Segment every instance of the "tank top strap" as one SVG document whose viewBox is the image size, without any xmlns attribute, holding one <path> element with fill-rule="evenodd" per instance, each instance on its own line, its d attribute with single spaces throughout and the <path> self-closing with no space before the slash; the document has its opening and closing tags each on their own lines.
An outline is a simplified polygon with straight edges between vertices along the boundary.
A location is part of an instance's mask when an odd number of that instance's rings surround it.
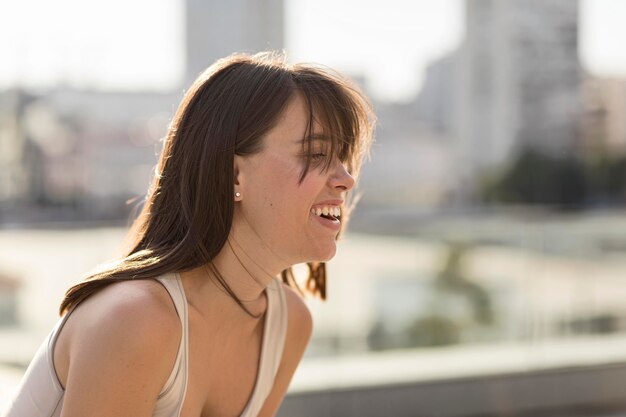
<svg viewBox="0 0 626 417">
<path fill-rule="evenodd" d="M 156 278 L 167 290 L 174 304 L 181 323 L 182 334 L 174 366 L 163 388 L 158 397 L 153 417 L 163 417 L 178 416 L 182 407 L 187 387 L 188 379 L 188 310 L 187 301 L 179 274 L 176 272 L 168 273 Z"/>
<path fill-rule="evenodd" d="M 163 284 L 168 291 L 174 303 L 177 312 L 182 324 L 187 318 L 187 302 L 179 275 L 176 272 L 163 275 L 156 279 Z"/>
<path fill-rule="evenodd" d="M 279 278 L 275 278 L 272 283 L 271 287 L 268 292 L 268 296 L 273 298 L 271 303 L 274 307 L 270 312 L 268 330 L 269 344 L 265 360 L 268 361 L 267 371 L 272 382 L 276 375 L 280 364 L 284 347 L 286 335 L 288 317 L 286 300 L 283 285 Z"/>
<path fill-rule="evenodd" d="M 283 286 L 279 278 L 274 278 L 265 290 L 268 298 L 268 306 L 263 338 L 262 353 L 259 366 L 259 373 L 253 396 L 248 406 L 241 417 L 246 417 L 255 416 L 261 409 L 274 384 L 275 377 L 281 362 L 286 334 L 287 324 L 287 309 L 285 296 Z"/>
</svg>

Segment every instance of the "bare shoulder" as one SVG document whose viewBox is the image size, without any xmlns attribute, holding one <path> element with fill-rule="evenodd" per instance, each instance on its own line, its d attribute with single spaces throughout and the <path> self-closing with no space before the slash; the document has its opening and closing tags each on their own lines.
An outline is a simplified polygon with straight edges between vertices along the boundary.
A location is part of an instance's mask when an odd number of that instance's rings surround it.
<svg viewBox="0 0 626 417">
<path fill-rule="evenodd" d="M 160 337 L 167 338 L 181 334 L 181 326 L 173 302 L 164 286 L 154 280 L 137 280 L 135 281 L 122 281 L 108 286 L 81 303 L 72 314 L 75 316 L 75 329 L 88 330 L 84 334 L 88 333 L 93 336 L 92 331 L 96 330 L 108 333 L 107 336 L 121 336 L 132 334 L 138 336 L 150 333 L 151 337 Z"/>
<path fill-rule="evenodd" d="M 311 335 L 313 327 L 313 320 L 312 315 L 307 305 L 300 294 L 288 285 L 282 282 L 286 300 L 288 312 L 288 328 L 287 337 L 292 341 L 296 338 L 306 345 Z"/>
<path fill-rule="evenodd" d="M 59 344 L 54 354 L 59 378 L 66 389 L 63 411 L 65 416 L 84 415 L 103 415 L 132 416 L 146 415 L 150 412 L 174 365 L 182 330 L 174 305 L 166 289 L 156 280 L 136 280 L 111 284 L 82 302 L 72 313 L 58 340 Z"/>
</svg>

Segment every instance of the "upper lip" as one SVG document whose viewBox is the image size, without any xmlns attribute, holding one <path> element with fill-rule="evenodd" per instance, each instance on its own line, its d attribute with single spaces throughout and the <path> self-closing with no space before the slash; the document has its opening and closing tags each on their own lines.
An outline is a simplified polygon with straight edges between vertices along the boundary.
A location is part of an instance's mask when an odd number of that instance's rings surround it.
<svg viewBox="0 0 626 417">
<path fill-rule="evenodd" d="M 322 206 L 340 206 L 342 205 L 344 201 L 341 199 L 333 199 L 331 200 L 326 200 L 315 204 L 311 207 Z"/>
</svg>

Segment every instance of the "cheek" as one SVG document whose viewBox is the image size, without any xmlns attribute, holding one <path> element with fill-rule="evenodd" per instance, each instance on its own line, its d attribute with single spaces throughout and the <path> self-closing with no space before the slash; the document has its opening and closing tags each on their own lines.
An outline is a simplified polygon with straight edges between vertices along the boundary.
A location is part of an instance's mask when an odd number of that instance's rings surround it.
<svg viewBox="0 0 626 417">
<path fill-rule="evenodd" d="M 250 196 L 250 206 L 256 213 L 261 215 L 275 227 L 282 228 L 285 223 L 289 223 L 298 204 L 302 204 L 301 188 L 298 183 L 301 168 L 296 162 L 288 160 L 284 157 L 266 157 L 263 162 L 259 164 L 255 171 L 255 175 L 250 185 L 248 192 Z"/>
<path fill-rule="evenodd" d="M 326 180 L 316 169 L 311 169 L 301 183 L 299 182 L 303 167 L 301 161 L 297 158 L 290 158 L 283 155 L 268 155 L 253 168 L 255 173 L 248 191 L 250 197 L 248 208 L 253 211 L 252 215 L 260 221 L 266 227 L 265 231 L 279 238 L 289 237 L 293 240 L 294 228 L 300 233 L 304 232 L 309 235 L 306 224 L 309 219 L 309 209 L 320 197 Z"/>
<path fill-rule="evenodd" d="M 277 157 L 268 159 L 260 174 L 264 177 L 264 188 L 267 196 L 272 195 L 276 201 L 287 197 L 298 188 L 298 181 L 300 173 L 300 169 L 297 164 L 284 158 Z"/>
</svg>

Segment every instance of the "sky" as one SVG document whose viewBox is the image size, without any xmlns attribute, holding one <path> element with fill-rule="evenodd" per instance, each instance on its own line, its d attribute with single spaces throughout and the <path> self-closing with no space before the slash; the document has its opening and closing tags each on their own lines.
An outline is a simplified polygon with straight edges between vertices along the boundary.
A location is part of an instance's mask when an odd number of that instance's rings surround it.
<svg viewBox="0 0 626 417">
<path fill-rule="evenodd" d="M 314 1 L 300 0 L 290 0 L 287 4 L 287 24 L 286 31 L 288 35 L 287 49 L 294 61 L 310 61 L 323 63 L 355 75 L 364 75 L 371 82 L 370 87 L 373 94 L 378 96 L 401 97 L 414 94 L 421 82 L 423 69 L 427 63 L 451 51 L 461 42 L 464 30 L 463 17 L 463 2 L 459 0 L 394 0 L 374 1 L 352 0 L 318 0 Z"/>
<path fill-rule="evenodd" d="M 0 88 L 17 84 L 44 88 L 52 85 L 67 84 L 79 87 L 124 89 L 168 89 L 176 86 L 183 70 L 182 33 L 182 12 L 179 0 L 108 0 L 104 2 L 76 0 L 7 0 L 0 2 Z M 427 64 L 451 51 L 461 42 L 464 31 L 462 0 L 285 0 L 286 34 L 286 48 L 290 62 L 305 61 L 319 62 L 356 76 L 365 76 L 372 95 L 381 100 L 406 100 L 416 94 L 423 80 L 423 72 Z M 580 54 L 584 67 L 599 75 L 626 77 L 626 52 L 616 40 L 626 37 L 626 0 L 581 0 L 580 35 Z"/>
</svg>

